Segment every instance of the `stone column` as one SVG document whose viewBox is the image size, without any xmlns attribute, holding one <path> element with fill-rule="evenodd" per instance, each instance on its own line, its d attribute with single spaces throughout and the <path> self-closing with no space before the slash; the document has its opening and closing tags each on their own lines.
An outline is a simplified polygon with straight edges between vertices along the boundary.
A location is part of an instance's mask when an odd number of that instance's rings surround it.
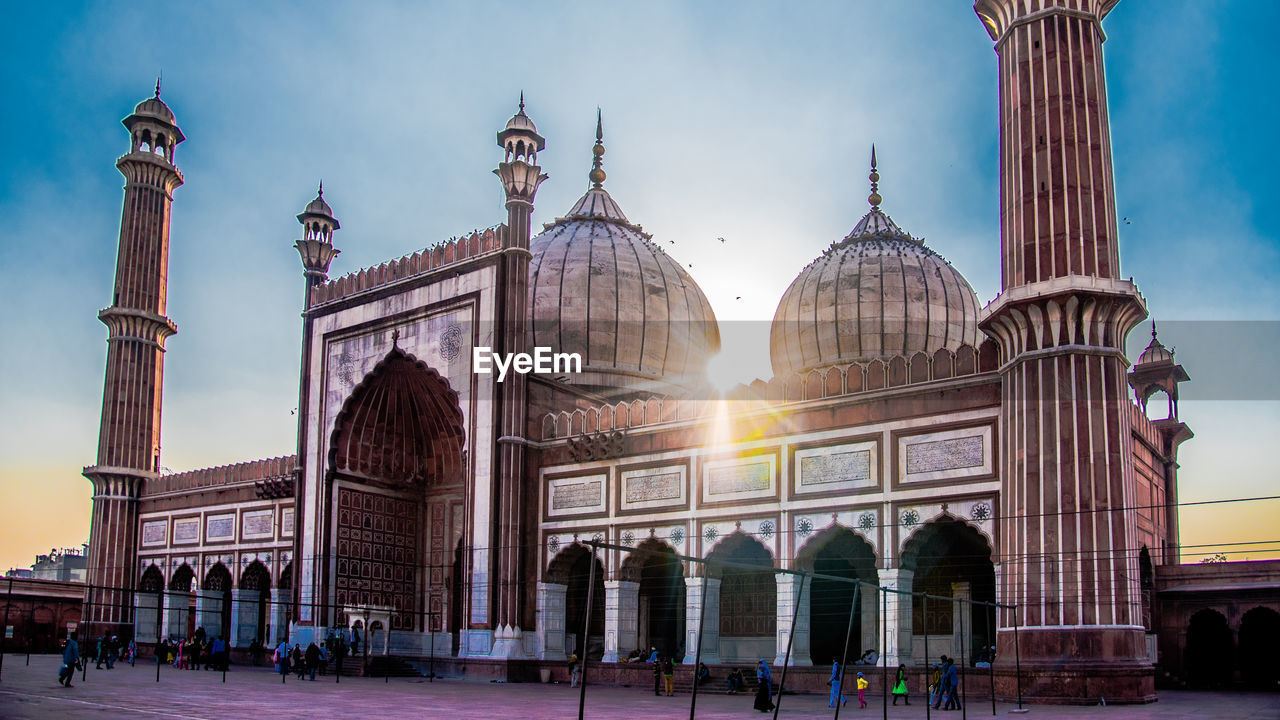
<svg viewBox="0 0 1280 720">
<path fill-rule="evenodd" d="M 912 625 L 911 618 L 912 604 L 910 596 L 894 592 L 884 592 L 881 598 L 882 624 L 883 629 L 879 641 L 886 646 L 880 648 L 881 663 L 894 667 L 900 664 L 912 665 Z M 902 569 L 879 570 L 880 586 L 886 590 L 899 590 L 905 593 L 911 593 L 914 571 Z"/>
<path fill-rule="evenodd" d="M 231 647 L 248 647 L 257 635 L 260 591 L 254 590 L 232 589 L 231 625 L 232 629 L 231 636 L 228 640 Z"/>
<path fill-rule="evenodd" d="M 268 609 L 270 626 L 267 632 L 269 639 L 264 638 L 264 643 L 269 642 L 272 647 L 288 637 L 289 598 L 285 596 L 273 597 Z M 336 618 L 335 623 L 341 624 L 346 618 Z M 279 589 L 276 594 L 280 594 Z"/>
<path fill-rule="evenodd" d="M 810 617 L 812 582 L 800 576 L 784 573 L 777 573 L 775 577 L 777 585 L 777 636 L 776 656 L 773 663 L 775 667 L 782 667 L 787 661 L 788 642 L 794 632 L 794 639 L 791 643 L 790 654 L 790 663 L 791 667 L 812 665 L 810 650 Z M 799 611 L 796 615 L 796 601 L 799 601 Z M 795 617 L 795 628 L 791 626 Z"/>
<path fill-rule="evenodd" d="M 135 596 L 135 611 L 134 615 L 135 627 L 133 637 L 137 643 L 153 643 L 157 641 L 156 634 L 157 629 L 158 597 L 153 593 L 138 592 Z"/>
<path fill-rule="evenodd" d="M 877 634 L 879 630 L 878 620 L 880 608 L 880 597 L 877 588 L 863 584 L 861 588 L 860 596 L 861 608 L 860 618 L 861 636 L 862 640 L 861 645 L 862 653 L 871 648 L 880 648 L 881 640 Z M 851 662 L 858 658 L 849 658 Z"/>
<path fill-rule="evenodd" d="M 620 656 L 625 657 L 636 647 L 638 617 L 639 583 L 625 581 L 605 581 L 605 631 L 603 662 L 617 662 Z"/>
<path fill-rule="evenodd" d="M 187 636 L 188 617 L 191 593 L 184 591 L 166 591 L 164 596 L 163 619 L 163 638 L 180 638 Z"/>
<path fill-rule="evenodd" d="M 687 589 L 686 594 L 686 653 L 683 659 L 684 664 L 696 663 L 699 643 L 699 626 L 702 613 L 706 611 L 706 618 L 702 625 L 701 642 L 702 640 L 701 662 L 711 664 L 719 662 L 720 579 L 690 577 L 685 579 Z M 706 593 L 705 603 L 703 597 L 704 581 Z"/>
<path fill-rule="evenodd" d="M 566 600 L 567 585 L 541 582 L 537 584 L 536 607 L 536 624 L 540 658 L 546 660 L 567 660 L 565 644 Z"/>
<path fill-rule="evenodd" d="M 971 600 L 971 584 L 967 582 L 956 582 L 951 584 L 953 600 L 953 646 L 951 656 L 958 659 L 962 658 L 969 660 L 972 653 L 972 643 L 966 644 L 972 636 L 971 607 L 968 601 Z"/>
<path fill-rule="evenodd" d="M 204 628 L 206 637 L 210 638 L 221 635 L 222 631 L 223 591 L 217 590 L 197 590 L 196 595 L 196 628 Z"/>
</svg>

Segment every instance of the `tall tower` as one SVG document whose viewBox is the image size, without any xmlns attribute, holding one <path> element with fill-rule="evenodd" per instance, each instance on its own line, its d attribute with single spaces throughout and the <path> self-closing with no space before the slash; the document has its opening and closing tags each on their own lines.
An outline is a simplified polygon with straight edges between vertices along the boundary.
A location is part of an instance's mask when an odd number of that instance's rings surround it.
<svg viewBox="0 0 1280 720">
<path fill-rule="evenodd" d="M 976 0 L 974 8 L 994 41 L 999 66 L 1002 292 L 986 310 L 979 324 L 1002 348 L 1002 508 L 998 536 L 1002 556 L 1000 597 L 1019 609 L 1002 611 L 998 635 L 998 692 L 1008 697 L 1016 692 L 1013 669 L 1016 622 L 1024 694 L 1043 702 L 1154 701 L 1154 677 L 1142 631 L 1135 537 L 1133 453 L 1124 349 L 1127 333 L 1146 316 L 1145 303 L 1131 282 L 1119 279 L 1116 219 L 1100 23 L 1118 0 Z"/>
<path fill-rule="evenodd" d="M 184 182 L 174 163 L 175 148 L 185 140 L 172 111 L 160 98 L 159 81 L 154 96 L 138 104 L 133 113 L 122 121 L 130 135 L 130 151 L 115 163 L 126 180 L 112 305 L 98 314 L 108 329 L 108 346 L 97 462 L 82 472 L 93 483 L 93 501 L 87 578 L 86 619 L 90 633 L 109 632 L 127 636 L 132 618 L 129 589 L 136 580 L 138 498 L 144 482 L 158 476 L 159 468 L 164 343 L 178 328 L 166 315 L 167 275 L 171 203 L 174 190 Z"/>
<path fill-rule="evenodd" d="M 494 642 L 491 654 L 501 657 L 517 657 L 523 654 L 521 639 L 523 621 L 524 556 L 524 491 L 527 396 L 525 375 L 511 372 L 500 385 L 495 420 L 499 428 L 496 454 L 497 494 L 495 551 L 490 554 Z M 508 243 L 499 266 L 496 339 L 503 345 L 494 352 L 527 353 L 529 348 L 528 300 L 531 224 L 534 197 L 540 184 L 548 177 L 537 164 L 537 153 L 545 148 L 545 141 L 525 112 L 522 92 L 518 111 L 497 136 L 498 146 L 504 149 L 504 159 L 494 171 L 501 181 L 506 196 Z"/>
</svg>

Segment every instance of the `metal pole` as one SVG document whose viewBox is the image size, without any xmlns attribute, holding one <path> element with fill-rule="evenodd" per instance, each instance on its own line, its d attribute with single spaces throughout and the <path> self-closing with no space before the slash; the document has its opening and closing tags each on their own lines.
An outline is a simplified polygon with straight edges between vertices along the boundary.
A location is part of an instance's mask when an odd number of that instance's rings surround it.
<svg viewBox="0 0 1280 720">
<path fill-rule="evenodd" d="M 1013 605 L 1015 649 L 1015 662 L 1017 678 L 1017 689 L 1019 710 L 1023 709 L 1023 703 L 1021 677 L 1020 662 L 1020 650 L 1018 636 L 1018 627 L 1017 606 Z"/>
<path fill-rule="evenodd" d="M 85 616 L 90 622 L 86 623 L 86 631 L 85 633 L 88 637 L 88 643 L 92 643 L 92 611 L 93 589 L 92 583 L 87 583 L 86 600 L 88 611 Z M 83 648 L 81 653 L 82 671 L 82 682 L 87 681 L 87 667 L 88 663 L 84 661 L 85 657 L 85 653 Z M 89 646 L 86 642 L 85 649 Z"/>
<path fill-rule="evenodd" d="M 888 628 L 888 609 L 887 602 L 890 590 L 886 588 L 880 587 L 879 591 L 883 598 L 881 625 L 882 627 L 882 639 L 881 656 L 885 665 L 887 666 Z M 881 715 L 887 719 L 887 703 Z"/>
<path fill-rule="evenodd" d="M 966 645 L 967 645 L 965 629 L 965 617 L 968 613 L 965 609 L 967 604 L 962 601 L 960 604 L 961 608 L 960 624 L 961 634 L 961 663 L 960 670 L 961 702 L 962 720 L 967 720 L 967 699 L 965 677 L 965 666 L 967 663 L 966 654 Z"/>
<path fill-rule="evenodd" d="M 594 541 L 590 542 L 589 577 L 587 600 L 583 632 L 583 655 L 579 658 L 580 668 L 580 691 L 578 715 L 579 720 L 584 720 L 587 656 L 589 645 L 590 624 L 594 597 L 594 585 L 597 559 L 595 555 L 596 545 Z"/>
<path fill-rule="evenodd" d="M 835 709 L 834 718 L 838 720 L 843 701 L 843 693 L 846 689 L 845 684 L 845 677 L 847 673 L 847 654 L 850 636 L 852 632 L 853 621 L 860 593 L 860 583 L 855 583 L 852 602 L 846 632 L 846 638 L 843 646 L 838 679 L 839 686 L 835 696 Z"/>
<path fill-rule="evenodd" d="M 162 631 L 164 595 L 165 595 L 163 584 L 157 594 L 157 610 L 156 633 L 156 640 L 153 653 L 156 663 L 156 682 L 160 682 L 161 649 L 162 645 L 161 641 Z"/>
<path fill-rule="evenodd" d="M 929 633 L 930 627 L 928 617 L 928 593 L 925 592 L 923 599 L 924 651 L 925 669 L 926 689 L 925 698 L 926 716 L 927 720 L 931 718 L 931 694 L 930 690 L 932 683 L 932 675 L 930 662 L 931 656 L 929 652 Z"/>
<path fill-rule="evenodd" d="M 703 632 L 707 610 L 707 597 L 708 567 L 704 566 L 704 570 L 701 597 L 702 608 L 699 615 L 699 623 L 697 645 L 695 653 L 694 682 L 691 697 L 689 720 L 694 720 L 698 687 L 697 676 L 697 669 L 700 665 L 701 649 L 703 638 Z"/>
<path fill-rule="evenodd" d="M 428 632 L 430 633 L 431 641 L 431 652 L 429 668 L 429 682 L 433 682 L 434 678 L 434 631 L 431 630 L 430 622 L 428 625 Z M 430 616 L 429 615 L 428 622 L 429 622 Z"/>
<path fill-rule="evenodd" d="M 802 602 L 804 586 L 806 576 L 800 575 L 800 587 L 794 601 L 795 605 L 787 644 L 779 687 L 778 700 L 775 704 L 773 720 L 777 720 L 780 709 L 781 699 L 785 688 L 785 684 L 794 637 L 798 621 L 798 614 Z M 695 686 L 697 671 L 695 667 Z"/>
</svg>

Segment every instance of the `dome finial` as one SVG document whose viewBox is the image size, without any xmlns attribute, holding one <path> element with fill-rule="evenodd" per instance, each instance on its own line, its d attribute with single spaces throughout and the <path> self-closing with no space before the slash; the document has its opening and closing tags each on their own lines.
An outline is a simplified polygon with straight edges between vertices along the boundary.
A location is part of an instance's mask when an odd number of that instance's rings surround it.
<svg viewBox="0 0 1280 720">
<path fill-rule="evenodd" d="M 603 135 L 602 130 L 602 115 L 601 110 L 598 106 L 597 114 L 596 141 L 592 151 L 593 155 L 593 167 L 589 174 L 589 180 L 591 181 L 593 189 L 600 189 L 604 180 L 606 179 L 606 174 L 602 168 L 602 160 L 605 150 L 602 139 Z"/>
<path fill-rule="evenodd" d="M 522 89 L 520 93 L 519 106 L 519 112 L 524 114 L 525 104 L 523 91 Z"/>
<path fill-rule="evenodd" d="M 154 96 L 157 99 L 159 99 L 161 94 L 161 90 L 162 70 L 157 77 Z"/>
<path fill-rule="evenodd" d="M 318 197 L 322 198 L 323 196 L 323 181 L 322 178 L 319 182 L 318 189 Z"/>
<path fill-rule="evenodd" d="M 1152 329 L 1151 336 L 1153 341 L 1157 340 L 1156 321 L 1153 317 L 1152 320 Z"/>
<path fill-rule="evenodd" d="M 873 211 L 879 211 L 879 206 L 882 202 L 882 198 L 878 192 L 878 181 L 880 177 L 877 171 L 877 165 L 875 147 L 873 143 L 871 153 L 871 170 L 868 177 L 871 182 L 871 192 L 868 199 Z"/>
</svg>

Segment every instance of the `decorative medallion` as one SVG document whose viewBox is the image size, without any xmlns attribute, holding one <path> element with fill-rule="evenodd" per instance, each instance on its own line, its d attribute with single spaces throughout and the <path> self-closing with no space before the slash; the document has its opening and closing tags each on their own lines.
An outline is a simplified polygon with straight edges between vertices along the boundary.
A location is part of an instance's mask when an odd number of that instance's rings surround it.
<svg viewBox="0 0 1280 720">
<path fill-rule="evenodd" d="M 861 514 L 858 520 L 858 527 L 865 532 L 871 531 L 876 523 L 875 514 L 868 512 Z"/>
<path fill-rule="evenodd" d="M 991 508 L 989 504 L 985 502 L 978 502 L 973 505 L 970 512 L 972 519 L 979 521 L 988 520 L 991 516 Z"/>
<path fill-rule="evenodd" d="M 813 523 L 809 518 L 805 517 L 800 519 L 797 527 L 799 534 L 803 537 L 807 537 L 813 532 Z"/>
<path fill-rule="evenodd" d="M 904 510 L 901 515 L 901 522 L 904 527 L 912 527 L 919 523 L 920 518 L 917 510 L 913 509 Z"/>
<path fill-rule="evenodd" d="M 550 552 L 553 556 L 558 553 L 560 545 L 558 538 L 556 536 L 552 536 L 548 541 L 548 547 Z"/>
<path fill-rule="evenodd" d="M 774 524 L 769 520 L 765 520 L 760 523 L 758 533 L 759 537 L 766 540 L 770 539 L 774 532 Z"/>
<path fill-rule="evenodd" d="M 337 359 L 337 374 L 346 386 L 352 386 L 354 383 L 354 374 L 355 358 L 348 350 L 344 349 Z"/>
<path fill-rule="evenodd" d="M 603 533 L 597 532 L 592 535 L 592 542 L 596 543 L 600 543 L 604 542 L 604 538 Z"/>
<path fill-rule="evenodd" d="M 706 527 L 704 534 L 705 539 L 709 542 L 714 542 L 718 535 L 718 531 L 714 524 Z"/>
<path fill-rule="evenodd" d="M 626 546 L 632 546 L 635 540 L 634 534 L 629 530 L 627 530 L 622 533 L 621 538 L 621 543 Z"/>
<path fill-rule="evenodd" d="M 440 342 L 439 351 L 441 358 L 447 362 L 452 362 L 460 355 L 463 337 L 461 328 L 457 323 L 452 323 L 445 329 L 440 338 Z"/>
<path fill-rule="evenodd" d="M 685 538 L 683 528 L 678 527 L 672 530 L 669 537 L 674 544 L 681 544 Z"/>
</svg>

